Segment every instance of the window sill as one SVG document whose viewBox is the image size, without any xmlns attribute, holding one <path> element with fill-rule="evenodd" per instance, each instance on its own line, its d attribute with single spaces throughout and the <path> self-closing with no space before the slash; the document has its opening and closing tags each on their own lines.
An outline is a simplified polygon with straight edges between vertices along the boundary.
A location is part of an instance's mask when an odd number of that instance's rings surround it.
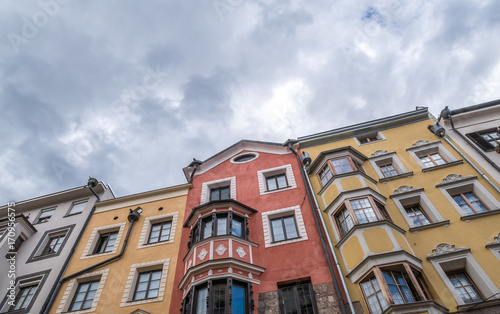
<svg viewBox="0 0 500 314">
<path fill-rule="evenodd" d="M 464 221 L 468 221 L 474 219 L 480 218 L 493 215 L 500 214 L 500 209 L 496 209 L 494 210 L 490 210 L 486 212 L 479 213 L 463 216 L 460 219 Z"/>
<path fill-rule="evenodd" d="M 432 171 L 440 169 L 463 164 L 463 160 L 457 160 L 455 161 L 449 162 L 445 164 L 429 167 L 423 168 L 421 172 L 428 173 Z"/>
<path fill-rule="evenodd" d="M 500 298 L 493 298 L 489 300 L 484 300 L 479 302 L 471 303 L 456 306 L 459 311 L 468 311 L 472 309 L 476 309 L 498 305 L 500 305 Z"/>
<path fill-rule="evenodd" d="M 449 310 L 435 301 L 433 300 L 428 300 L 424 301 L 419 301 L 411 303 L 401 304 L 391 304 L 382 314 L 396 313 L 400 314 L 407 313 L 448 313 Z"/>
<path fill-rule="evenodd" d="M 279 192 L 289 190 L 296 188 L 296 186 L 287 186 L 287 187 L 271 190 L 267 190 L 262 192 L 261 195 L 265 195 Z"/>
<path fill-rule="evenodd" d="M 384 225 L 387 225 L 395 229 L 405 235 L 406 231 L 392 222 L 387 220 L 380 220 L 378 221 L 359 224 L 356 225 L 347 232 L 335 245 L 335 247 L 339 248 L 342 244 L 346 242 L 349 237 L 357 230 L 360 229 L 367 228 Z"/>
<path fill-rule="evenodd" d="M 298 236 L 297 237 L 286 239 L 278 241 L 271 241 L 271 244 L 279 244 L 283 243 L 287 241 L 293 241 L 301 238 L 302 237 Z"/>
<path fill-rule="evenodd" d="M 447 226 L 451 223 L 450 222 L 449 220 L 443 220 L 445 221 L 441 221 L 424 225 L 420 226 L 412 227 L 409 229 L 410 232 L 415 233 L 422 230 L 430 229 L 436 227 L 443 226 Z"/>
<path fill-rule="evenodd" d="M 68 215 L 63 216 L 63 218 L 74 216 L 81 214 L 83 213 L 81 212 L 77 212 L 79 213 L 66 214 Z"/>
<path fill-rule="evenodd" d="M 359 143 L 358 146 L 362 146 L 371 144 L 381 142 L 387 140 L 384 138 L 380 138 L 382 139 L 377 139 L 377 140 L 364 143 Z"/>
<path fill-rule="evenodd" d="M 385 182 L 396 180 L 401 178 L 412 177 L 413 175 L 413 171 L 408 172 L 404 173 L 389 177 L 386 177 L 379 179 L 380 184 L 381 183 L 387 183 Z"/>
</svg>

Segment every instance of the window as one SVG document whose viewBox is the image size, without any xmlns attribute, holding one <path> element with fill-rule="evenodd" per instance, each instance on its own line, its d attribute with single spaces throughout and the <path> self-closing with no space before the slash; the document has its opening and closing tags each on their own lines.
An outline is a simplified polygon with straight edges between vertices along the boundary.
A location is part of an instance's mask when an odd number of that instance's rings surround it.
<svg viewBox="0 0 500 314">
<path fill-rule="evenodd" d="M 51 254 L 58 253 L 65 239 L 66 235 L 66 233 L 62 234 L 61 234 L 50 237 L 48 242 L 43 250 L 41 255 L 46 255 Z"/>
<path fill-rule="evenodd" d="M 153 302 L 162 301 L 164 297 L 170 259 L 166 259 L 135 264 L 134 263 L 131 267 L 120 306 L 121 307 L 136 305 Z"/>
<path fill-rule="evenodd" d="M 251 306 L 251 284 L 241 281 L 237 281 L 230 278 L 220 280 L 210 280 L 206 283 L 195 287 L 188 294 L 183 301 L 181 312 L 183 314 L 191 313 L 202 314 L 212 313 L 217 314 L 231 313 L 236 314 L 249 314 Z"/>
<path fill-rule="evenodd" d="M 97 281 L 92 281 L 81 283 L 78 286 L 77 290 L 73 299 L 70 306 L 70 311 L 74 311 L 90 309 L 92 306 L 93 301 L 100 282 L 99 280 L 95 280 Z"/>
<path fill-rule="evenodd" d="M 294 216 L 281 217 L 275 219 L 271 219 L 271 228 L 273 236 L 273 241 L 275 242 L 292 239 L 298 237 L 298 232 Z"/>
<path fill-rule="evenodd" d="M 278 209 L 261 213 L 264 234 L 265 248 L 308 240 L 308 238 L 305 226 L 299 205 L 290 207 Z"/>
<path fill-rule="evenodd" d="M 257 171 L 258 180 L 259 184 L 259 189 L 260 195 L 279 192 L 296 188 L 297 187 L 292 168 L 291 164 L 285 165 L 269 169 L 266 169 Z"/>
<path fill-rule="evenodd" d="M 500 143 L 500 135 L 499 128 L 495 128 L 491 129 L 467 134 L 467 136 L 475 142 L 482 150 L 486 151 L 490 151 L 494 150 Z"/>
<path fill-rule="evenodd" d="M 389 177 L 398 175 L 398 173 L 396 169 L 392 163 L 388 163 L 390 164 L 385 164 L 380 166 L 380 169 L 384 177 Z"/>
<path fill-rule="evenodd" d="M 447 272 L 446 274 L 451 283 L 454 287 L 462 299 L 466 303 L 471 303 L 478 302 L 483 300 L 483 298 L 475 285 L 465 270 L 459 270 L 457 271 Z"/>
<path fill-rule="evenodd" d="M 453 199 L 464 212 L 469 215 L 488 211 L 488 209 L 481 201 L 473 192 L 467 192 L 465 193 L 460 193 L 456 195 L 452 196 Z"/>
<path fill-rule="evenodd" d="M 328 160 L 327 163 L 317 174 L 323 186 L 326 185 L 333 176 L 348 173 L 355 171 L 360 171 L 365 172 L 361 165 L 361 163 L 354 159 L 350 156 L 346 156 L 342 157 Z"/>
<path fill-rule="evenodd" d="M 430 222 L 420 204 L 416 203 L 418 204 L 413 204 L 405 206 L 404 207 L 405 210 L 409 217 L 413 223 L 414 226 L 420 226 L 428 224 L 430 224 Z"/>
<path fill-rule="evenodd" d="M 343 236 L 348 233 L 354 225 L 367 223 L 382 220 L 391 220 L 387 213 L 384 206 L 376 201 L 371 197 L 363 197 L 361 198 L 346 200 L 342 206 L 333 214 L 339 231 L 342 237 Z"/>
<path fill-rule="evenodd" d="M 15 256 L 22 245 L 25 241 L 25 240 L 21 235 L 17 237 L 14 243 L 13 247 L 10 247 L 5 257 L 8 258 L 12 258 L 10 257 Z"/>
<path fill-rule="evenodd" d="M 433 153 L 429 154 L 419 155 L 419 157 L 425 167 L 429 167 L 441 165 L 446 164 L 446 162 L 443 158 L 439 153 Z"/>
<path fill-rule="evenodd" d="M 254 152 L 250 153 L 245 153 L 235 156 L 230 160 L 232 162 L 230 163 L 238 164 L 245 163 L 253 160 L 257 158 L 260 155 L 257 153 Z"/>
<path fill-rule="evenodd" d="M 283 286 L 279 287 L 280 309 L 281 313 L 288 314 L 314 314 L 318 313 L 317 307 L 313 290 L 310 282 L 302 282 L 300 283 L 296 283 L 292 285 Z"/>
<path fill-rule="evenodd" d="M 19 310 L 26 309 L 29 305 L 32 299 L 38 288 L 38 283 L 37 283 L 30 285 L 20 288 L 17 294 L 14 302 L 14 306 L 11 307 L 11 310 Z"/>
<path fill-rule="evenodd" d="M 84 201 L 74 202 L 70 210 L 67 215 L 71 215 L 81 213 L 84 209 L 87 204 L 87 200 Z"/>
<path fill-rule="evenodd" d="M 158 297 L 160 285 L 162 270 L 155 270 L 153 271 L 143 272 L 139 274 L 133 300 L 140 300 L 154 298 Z"/>
<path fill-rule="evenodd" d="M 232 199 L 236 200 L 236 177 L 230 177 L 202 183 L 201 200 L 201 204 L 208 203 L 206 202 L 219 200 Z"/>
<path fill-rule="evenodd" d="M 366 133 L 353 138 L 355 139 L 355 142 L 359 145 L 361 145 L 370 143 L 378 141 L 384 140 L 385 138 L 381 132 L 369 132 L 371 133 Z"/>
<path fill-rule="evenodd" d="M 490 192 L 480 184 L 475 176 L 462 177 L 461 175 L 451 174 L 442 180 L 444 181 L 435 185 L 443 192 L 443 193 L 450 203 L 457 211 L 462 216 L 462 220 L 467 219 L 471 219 L 493 214 L 499 213 L 500 203 L 496 198 L 492 196 Z"/>
<path fill-rule="evenodd" d="M 148 243 L 155 243 L 159 242 L 168 241 L 170 236 L 171 227 L 172 225 L 171 221 L 167 221 L 158 223 L 152 225 Z"/>
<path fill-rule="evenodd" d="M 118 235 L 118 231 L 114 231 L 114 232 L 105 233 L 100 235 L 98 240 L 97 245 L 94 251 L 94 254 L 97 254 L 110 252 L 113 250 L 114 246 L 116 240 Z"/>
<path fill-rule="evenodd" d="M 358 138 L 359 142 L 362 144 L 371 142 L 380 140 L 376 135 L 375 136 L 371 136 Z"/>
<path fill-rule="evenodd" d="M 406 149 L 423 169 L 421 170 L 424 172 L 428 172 L 445 167 L 457 165 L 462 164 L 464 160 L 458 160 L 442 145 L 440 141 L 430 142 L 423 140 L 415 142 L 412 147 Z"/>
<path fill-rule="evenodd" d="M 288 185 L 285 174 L 281 174 L 273 176 L 267 177 L 266 176 L 267 190 L 270 191 L 286 188 L 288 187 Z"/>
<path fill-rule="evenodd" d="M 37 223 L 41 223 L 48 222 L 49 220 L 52 216 L 55 211 L 56 208 L 54 207 L 52 208 L 42 210 L 39 216 L 38 215 Z"/>
<path fill-rule="evenodd" d="M 193 244 L 197 242 L 213 236 L 229 235 L 230 234 L 240 238 L 248 239 L 246 218 L 232 212 L 217 212 L 200 219 L 198 223 L 191 229 L 191 240 Z"/>
<path fill-rule="evenodd" d="M 498 288 L 472 255 L 469 248 L 461 248 L 445 243 L 441 243 L 432 250 L 432 254 L 428 255 L 426 259 L 430 261 L 458 304 L 458 309 L 463 310 L 462 306 L 472 303 L 483 301 L 484 296 L 492 296 L 500 293 Z"/>
<path fill-rule="evenodd" d="M 366 302 L 372 314 L 380 314 L 392 304 L 408 304 L 429 299 L 427 288 L 424 283 L 421 274 L 407 263 L 402 263 L 388 266 L 376 266 L 360 283 L 361 288 Z M 383 291 L 388 291 L 385 297 Z"/>
<path fill-rule="evenodd" d="M 229 186 L 225 186 L 223 187 L 222 187 L 210 189 L 210 201 L 221 200 L 229 199 L 230 197 L 230 191 Z"/>
</svg>

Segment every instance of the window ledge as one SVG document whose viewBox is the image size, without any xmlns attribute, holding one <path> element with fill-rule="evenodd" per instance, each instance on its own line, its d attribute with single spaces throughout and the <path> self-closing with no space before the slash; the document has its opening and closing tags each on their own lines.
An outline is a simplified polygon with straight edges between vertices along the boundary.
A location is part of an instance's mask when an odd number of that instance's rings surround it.
<svg viewBox="0 0 500 314">
<path fill-rule="evenodd" d="M 408 172 L 404 173 L 389 177 L 386 177 L 379 179 L 380 184 L 381 183 L 385 183 L 389 181 L 400 179 L 400 178 L 411 177 L 413 176 L 413 171 Z"/>
<path fill-rule="evenodd" d="M 356 225 L 352 228 L 339 240 L 335 246 L 335 247 L 339 248 L 356 230 L 361 229 L 373 227 L 383 225 L 388 225 L 405 235 L 406 231 L 393 223 L 387 220 L 380 220 L 378 221 L 359 224 Z"/>
<path fill-rule="evenodd" d="M 432 171 L 440 169 L 463 164 L 463 160 L 462 159 L 460 160 L 452 161 L 445 164 L 429 167 L 424 168 L 423 167 L 422 172 L 428 173 Z"/>
<path fill-rule="evenodd" d="M 411 303 L 401 304 L 391 304 L 382 314 L 397 313 L 420 313 L 424 312 L 433 313 L 448 313 L 449 310 L 435 301 L 433 300 L 428 300 L 424 301 L 419 301 Z M 435 311 L 431 311 L 432 308 Z"/>
<path fill-rule="evenodd" d="M 441 221 L 424 225 L 410 228 L 409 231 L 415 233 L 419 231 L 436 227 L 443 226 L 447 226 L 451 223 L 450 222 L 449 220 L 443 220 L 445 221 Z"/>
<path fill-rule="evenodd" d="M 288 187 L 273 189 L 275 190 L 266 190 L 261 193 L 261 195 L 265 195 L 279 192 L 289 190 L 296 188 L 296 186 L 286 186 Z"/>
<path fill-rule="evenodd" d="M 484 300 L 479 302 L 471 303 L 456 306 L 459 311 L 468 311 L 473 309 L 477 309 L 481 308 L 494 306 L 496 305 L 500 305 L 500 298 L 496 297 L 498 298 L 492 298 L 489 300 Z"/>
<path fill-rule="evenodd" d="M 478 213 L 470 215 L 462 216 L 460 219 L 464 221 L 468 221 L 473 219 L 480 218 L 493 215 L 500 214 L 500 209 L 496 209 L 494 210 L 490 210 L 486 212 Z"/>
</svg>

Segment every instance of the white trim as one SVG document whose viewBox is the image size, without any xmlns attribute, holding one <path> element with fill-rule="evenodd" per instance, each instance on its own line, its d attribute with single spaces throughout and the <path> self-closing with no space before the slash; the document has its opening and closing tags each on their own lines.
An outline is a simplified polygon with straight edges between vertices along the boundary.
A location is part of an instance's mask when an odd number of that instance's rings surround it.
<svg viewBox="0 0 500 314">
<path fill-rule="evenodd" d="M 76 311 L 72 311 L 71 313 L 80 314 L 92 312 L 95 312 L 98 303 L 102 292 L 104 287 L 105 282 L 109 272 L 109 268 L 85 274 L 73 279 L 69 282 L 67 287 L 64 293 L 60 303 L 57 309 L 56 314 L 68 312 L 75 294 L 77 290 L 80 283 L 82 283 L 99 279 L 99 285 L 95 294 L 92 305 L 90 309 Z"/>
<path fill-rule="evenodd" d="M 253 161 L 259 157 L 259 153 L 255 152 L 243 152 L 245 153 L 238 154 L 231 158 L 230 161 L 231 163 L 236 164 L 242 164 L 247 163 Z M 247 155 L 254 155 L 254 158 L 251 159 L 246 161 L 241 162 L 237 162 L 234 160 L 238 158 L 239 157 L 244 156 Z"/>
<path fill-rule="evenodd" d="M 145 219 L 139 240 L 138 246 L 137 248 L 139 249 L 161 245 L 169 244 L 170 243 L 174 243 L 175 239 L 175 233 L 177 226 L 178 212 L 172 212 L 174 213 L 169 213 L 161 215 L 150 217 L 145 218 Z M 164 222 L 171 221 L 171 227 L 170 231 L 169 240 L 167 241 L 158 242 L 149 244 L 148 241 L 151 230 L 152 225 L 156 223 Z"/>
<path fill-rule="evenodd" d="M 260 195 L 264 195 L 283 191 L 292 189 L 297 188 L 297 185 L 293 174 L 293 170 L 291 164 L 286 165 L 273 168 L 262 170 L 257 171 L 258 180 L 259 188 Z M 267 190 L 266 177 L 278 175 L 280 174 L 285 174 L 286 176 L 287 182 L 289 186 L 286 188 L 269 191 Z"/>
<path fill-rule="evenodd" d="M 449 163 L 457 160 L 442 144 L 440 141 L 435 141 L 437 142 L 428 143 L 418 146 L 414 146 L 410 148 L 407 148 L 407 150 L 410 154 L 424 170 L 426 169 L 419 156 L 426 154 L 433 153 L 439 153 L 446 163 Z"/>
<path fill-rule="evenodd" d="M 308 238 L 305 226 L 301 212 L 300 206 L 299 205 L 270 211 L 262 213 L 262 217 L 264 234 L 265 246 L 266 248 L 271 247 L 308 240 Z M 270 220 L 276 218 L 290 215 L 292 214 L 294 215 L 297 226 L 299 237 L 293 239 L 276 242 L 273 242 L 272 235 Z"/>
<path fill-rule="evenodd" d="M 380 179 L 391 178 L 389 177 L 385 177 L 383 173 L 381 172 L 380 167 L 380 166 L 385 165 L 391 163 L 394 167 L 398 173 L 398 175 L 404 174 L 408 172 L 404 165 L 399 159 L 396 154 L 396 152 L 388 152 L 388 153 L 374 157 L 370 157 L 369 160 L 372 166 L 375 170 Z"/>
<path fill-rule="evenodd" d="M 113 254 L 117 251 L 119 244 L 125 228 L 126 222 L 121 223 L 98 227 L 94 228 L 89 239 L 87 243 L 84 251 L 80 259 L 94 258 L 95 257 Z M 100 235 L 106 233 L 114 231 L 118 231 L 117 237 L 114 244 L 112 251 L 99 254 L 92 254 L 98 242 Z"/>
<path fill-rule="evenodd" d="M 169 268 L 170 258 L 160 260 L 134 264 L 131 267 L 128 278 L 126 283 L 124 293 L 120 305 L 122 307 L 142 304 L 147 303 L 158 302 L 163 301 L 166 286 L 166 282 Z M 161 268 L 162 272 L 159 290 L 158 297 L 154 298 L 133 301 L 133 297 L 135 288 L 140 271 L 141 272 L 156 270 L 160 270 Z"/>
<path fill-rule="evenodd" d="M 440 213 L 423 191 L 423 189 L 416 189 L 416 191 L 412 193 L 405 193 L 401 195 L 393 194 L 392 193 L 391 197 L 394 202 L 410 228 L 419 227 L 419 226 L 414 225 L 406 210 L 404 206 L 418 203 L 430 219 L 430 224 L 438 222 L 444 221 L 444 219 Z"/>
<path fill-rule="evenodd" d="M 236 177 L 235 176 L 216 180 L 208 182 L 204 182 L 202 185 L 201 197 L 200 204 L 202 204 L 206 203 L 210 201 L 210 189 L 221 187 L 223 187 L 229 185 L 230 189 L 230 199 L 236 200 Z"/>
<path fill-rule="evenodd" d="M 465 303 L 460 296 L 446 274 L 446 271 L 462 268 L 467 272 L 485 298 L 492 296 L 500 291 L 495 285 L 479 264 L 472 255 L 468 249 L 459 249 L 455 252 L 445 253 L 441 255 L 437 254 L 429 255 L 428 258 L 451 293 L 459 305 L 465 305 Z M 500 298 L 500 296 L 496 296 L 495 298 Z"/>
</svg>

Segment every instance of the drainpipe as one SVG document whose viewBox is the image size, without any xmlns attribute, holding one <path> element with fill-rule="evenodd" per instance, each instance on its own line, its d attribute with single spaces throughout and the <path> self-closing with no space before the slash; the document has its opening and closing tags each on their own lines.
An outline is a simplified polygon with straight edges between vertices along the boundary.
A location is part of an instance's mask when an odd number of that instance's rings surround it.
<svg viewBox="0 0 500 314">
<path fill-rule="evenodd" d="M 97 198 L 78 235 L 56 279 L 54 284 L 51 289 L 49 293 L 49 297 L 42 306 L 41 313 L 47 313 L 52 303 L 51 301 L 49 305 L 50 300 L 58 294 L 59 288 L 58 282 L 62 277 L 68 266 L 70 261 L 83 234 L 89 222 L 91 217 L 95 211 L 96 208 L 94 204 L 100 202 L 100 198 L 98 194 L 94 191 L 93 187 L 98 186 L 98 180 L 94 178 L 90 177 L 87 183 L 87 186 L 90 190 Z"/>
<path fill-rule="evenodd" d="M 313 202 L 313 198 L 309 189 L 310 184 L 305 186 L 306 191 L 309 201 L 313 215 L 314 219 L 320 238 L 323 250 L 325 255 L 327 259 L 328 266 L 333 280 L 335 289 L 337 294 L 339 298 L 342 313 L 346 314 L 348 313 L 346 309 L 342 295 L 335 273 L 330 257 L 329 253 L 326 246 L 324 236 L 322 231 L 327 229 L 321 229 L 315 208 L 319 210 L 319 207 L 315 207 Z M 297 153 L 292 147 L 292 142 L 288 140 L 286 144 L 296 157 L 304 183 L 308 182 L 307 176 L 305 173 L 300 156 Z M 343 286 L 347 296 L 351 312 L 354 314 L 355 312 L 344 282 L 343 282 Z M 332 248 L 332 254 L 334 257 L 340 277 L 343 280 L 335 255 Z M 321 213 L 319 214 L 322 219 Z M 324 221 L 323 226 L 324 228 Z"/>
<path fill-rule="evenodd" d="M 429 125 L 429 130 L 436 135 L 441 138 L 442 138 L 459 153 L 461 157 L 467 161 L 491 186 L 499 193 L 500 193 L 500 188 L 493 183 L 490 178 L 478 168 L 461 150 L 457 147 L 446 137 L 444 128 L 439 124 L 439 122 L 441 118 L 441 114 L 448 114 L 445 112 L 441 112 L 440 117 L 439 115 L 438 122 L 433 126 Z M 448 110 L 446 107 L 443 111 Z M 450 116 L 450 122 L 451 120 L 451 114 Z"/>
<path fill-rule="evenodd" d="M 139 207 L 134 210 L 130 210 L 128 217 L 130 224 L 121 250 L 119 254 L 96 264 L 88 267 L 82 270 L 67 276 L 59 280 L 56 287 L 54 292 L 51 296 L 43 310 L 42 314 L 48 314 L 49 311 L 54 302 L 57 295 L 63 283 L 67 280 L 76 277 L 89 271 L 112 262 L 122 257 L 126 248 L 131 231 L 135 221 L 139 219 L 142 209 Z M 67 263 L 63 268 L 65 270 L 67 267 Z"/>
<path fill-rule="evenodd" d="M 191 174 L 189 181 L 189 183 L 192 183 L 193 178 L 198 167 L 202 162 L 193 158 L 193 162 L 189 165 L 193 165 L 194 168 L 192 173 Z"/>
<path fill-rule="evenodd" d="M 478 153 L 489 163 L 498 171 L 500 172 L 500 167 L 486 155 L 485 155 L 483 151 L 475 145 L 464 135 L 458 130 L 455 128 L 454 123 L 452 117 L 453 114 L 450 109 L 449 110 L 447 105 L 441 112 L 438 120 L 438 124 L 440 118 L 449 119 L 451 126 L 452 130 L 456 133 Z"/>
</svg>

